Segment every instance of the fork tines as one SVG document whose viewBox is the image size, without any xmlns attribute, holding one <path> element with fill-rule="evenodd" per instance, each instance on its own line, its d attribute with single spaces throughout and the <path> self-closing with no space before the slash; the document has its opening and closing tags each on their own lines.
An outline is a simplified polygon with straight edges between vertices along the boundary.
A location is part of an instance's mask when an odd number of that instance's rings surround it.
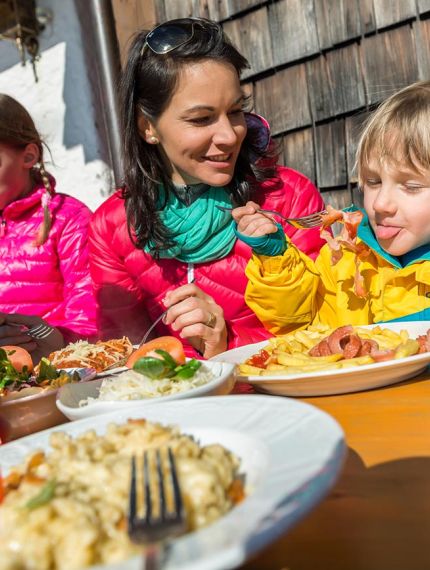
<svg viewBox="0 0 430 570">
<path fill-rule="evenodd" d="M 26 334 L 36 339 L 41 339 L 45 338 L 50 335 L 53 331 L 54 329 L 50 326 L 45 324 L 41 324 L 32 327 L 26 331 Z"/>
<path fill-rule="evenodd" d="M 183 502 L 173 454 L 171 448 L 164 449 L 164 462 L 160 449 L 153 451 L 145 451 L 141 462 L 135 455 L 132 459 L 128 522 L 128 533 L 132 541 L 139 544 L 155 542 L 176 536 L 186 530 Z M 140 516 L 141 508 L 144 504 L 144 514 Z"/>
</svg>

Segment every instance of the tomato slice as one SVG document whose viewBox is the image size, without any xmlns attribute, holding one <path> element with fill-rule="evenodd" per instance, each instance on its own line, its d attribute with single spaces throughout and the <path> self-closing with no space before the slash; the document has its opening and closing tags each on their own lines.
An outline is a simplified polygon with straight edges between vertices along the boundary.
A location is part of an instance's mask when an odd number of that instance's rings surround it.
<svg viewBox="0 0 430 570">
<path fill-rule="evenodd" d="M 164 336 L 152 340 L 146 343 L 134 351 L 127 360 L 126 365 L 129 368 L 133 368 L 134 363 L 140 358 L 147 356 L 152 356 L 160 358 L 158 354 L 154 352 L 157 349 L 162 349 L 169 353 L 178 364 L 185 364 L 185 354 L 181 341 L 175 337 L 169 336 Z"/>
<path fill-rule="evenodd" d="M 24 366 L 27 366 L 27 371 L 32 372 L 34 367 L 33 363 L 32 358 L 29 352 L 23 348 L 19 346 L 6 345 L 0 347 L 5 351 L 7 355 L 9 360 L 17 371 L 17 372 L 21 372 Z"/>
</svg>

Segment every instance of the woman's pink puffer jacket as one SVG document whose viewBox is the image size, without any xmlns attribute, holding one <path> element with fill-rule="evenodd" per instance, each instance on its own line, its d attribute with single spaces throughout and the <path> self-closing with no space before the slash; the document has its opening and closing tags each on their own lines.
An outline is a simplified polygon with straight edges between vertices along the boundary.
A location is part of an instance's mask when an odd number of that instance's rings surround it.
<svg viewBox="0 0 430 570">
<path fill-rule="evenodd" d="M 91 212 L 84 204 L 72 197 L 54 192 L 49 207 L 52 217 L 52 227 L 45 243 L 38 247 L 33 244 L 37 231 L 43 220 L 43 209 L 40 202 L 45 190 L 43 184 L 38 184 L 30 195 L 8 204 L 0 214 L 0 312 L 17 313 L 40 316 L 53 326 L 58 327 L 68 342 L 81 338 L 90 338 L 96 334 L 95 315 L 95 304 L 89 272 L 87 244 L 87 233 Z M 54 188 L 55 182 L 51 177 L 51 183 Z"/>
<path fill-rule="evenodd" d="M 162 301 L 167 291 L 188 283 L 192 272 L 195 284 L 212 297 L 223 308 L 228 330 L 228 349 L 266 339 L 270 334 L 245 303 L 244 296 L 247 281 L 245 269 L 251 255 L 251 248 L 238 239 L 231 252 L 224 258 L 208 263 L 195 264 L 191 269 L 187 264 L 174 259 L 164 259 L 154 260 L 149 254 L 135 248 L 128 234 L 124 199 L 119 190 L 100 206 L 94 215 L 90 228 L 90 260 L 91 274 L 95 285 L 98 310 L 98 324 L 100 337 L 107 339 L 127 335 L 134 342 L 139 342 L 148 327 L 165 309 Z M 321 196 L 313 184 L 303 175 L 289 168 L 278 166 L 277 177 L 262 184 L 253 199 L 264 208 L 275 210 L 289 217 L 303 216 L 323 209 L 324 204 Z M 299 230 L 285 223 L 284 229 L 298 247 L 314 258 L 323 244 L 317 228 L 310 230 Z M 161 323 L 157 327 L 156 335 L 179 335 L 169 327 Z M 189 356 L 197 354 L 187 341 L 181 339 Z"/>
</svg>

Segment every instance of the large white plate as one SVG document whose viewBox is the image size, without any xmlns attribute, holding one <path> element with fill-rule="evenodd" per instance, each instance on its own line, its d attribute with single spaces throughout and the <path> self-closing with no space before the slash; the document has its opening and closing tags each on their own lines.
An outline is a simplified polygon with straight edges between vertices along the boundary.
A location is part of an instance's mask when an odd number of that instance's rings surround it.
<svg viewBox="0 0 430 570">
<path fill-rule="evenodd" d="M 79 402 L 89 397 L 97 398 L 102 380 L 98 379 L 84 384 L 67 384 L 60 389 L 57 395 L 56 406 L 69 420 L 75 420 L 102 414 L 116 410 L 144 407 L 148 405 L 164 403 L 173 400 L 185 399 L 203 396 L 216 395 L 225 395 L 231 392 L 235 383 L 234 370 L 235 366 L 231 363 L 215 362 L 204 362 L 205 367 L 214 374 L 214 378 L 205 384 L 186 391 L 164 396 L 130 401 L 97 401 L 83 407 L 79 407 Z"/>
<path fill-rule="evenodd" d="M 430 353 L 425 353 L 400 359 L 336 370 L 330 370 L 291 375 L 237 376 L 238 380 L 250 382 L 257 390 L 272 394 L 299 397 L 303 397 L 342 394 L 377 388 L 397 383 L 414 376 L 425 370 L 430 361 Z M 268 344 L 266 340 L 262 342 L 248 345 L 225 352 L 211 359 L 213 361 L 221 361 L 239 364 L 243 362 Z M 381 323 L 379 326 L 398 332 L 403 329 L 408 331 L 410 337 L 414 338 L 427 332 L 430 327 L 430 322 Z M 378 325 L 369 325 L 361 328 L 372 328 Z"/>
<path fill-rule="evenodd" d="M 249 495 L 243 502 L 224 517 L 205 529 L 174 540 L 164 570 L 228 570 L 241 564 L 250 556 L 293 526 L 326 495 L 338 476 L 345 452 L 342 430 L 332 417 L 312 406 L 289 399 L 255 395 L 195 399 L 138 409 L 125 410 L 67 424 L 60 429 L 74 436 L 92 428 L 102 434 L 110 422 L 120 423 L 130 418 L 146 418 L 153 421 L 180 426 L 183 432 L 194 435 L 203 444 L 219 442 L 240 457 Z M 4 475 L 11 466 L 22 461 L 25 455 L 37 448 L 49 449 L 49 435 L 56 430 L 50 429 L 0 447 L 0 460 Z M 141 570 L 143 560 L 134 558 L 110 567 L 111 570 Z"/>
</svg>

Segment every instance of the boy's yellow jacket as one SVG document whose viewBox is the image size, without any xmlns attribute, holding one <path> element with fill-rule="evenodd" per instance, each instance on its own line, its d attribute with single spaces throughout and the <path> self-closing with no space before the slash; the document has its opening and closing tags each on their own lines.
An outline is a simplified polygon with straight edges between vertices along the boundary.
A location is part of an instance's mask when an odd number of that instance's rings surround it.
<svg viewBox="0 0 430 570">
<path fill-rule="evenodd" d="M 290 243 L 283 256 L 271 257 L 253 255 L 246 270 L 249 281 L 246 292 L 246 302 L 269 331 L 275 335 L 284 334 L 294 329 L 321 322 L 335 328 L 346 324 L 361 325 L 391 321 L 430 320 L 430 244 L 420 247 L 401 258 L 393 257 L 381 249 L 365 215 L 358 229 L 358 238 L 370 247 L 370 253 L 359 265 L 367 294 L 366 298 L 360 298 L 354 292 L 354 278 L 356 270 L 356 257 L 354 253 L 343 248 L 343 256 L 334 266 L 331 261 L 331 251 L 327 244 L 323 247 L 315 263 Z"/>
</svg>

